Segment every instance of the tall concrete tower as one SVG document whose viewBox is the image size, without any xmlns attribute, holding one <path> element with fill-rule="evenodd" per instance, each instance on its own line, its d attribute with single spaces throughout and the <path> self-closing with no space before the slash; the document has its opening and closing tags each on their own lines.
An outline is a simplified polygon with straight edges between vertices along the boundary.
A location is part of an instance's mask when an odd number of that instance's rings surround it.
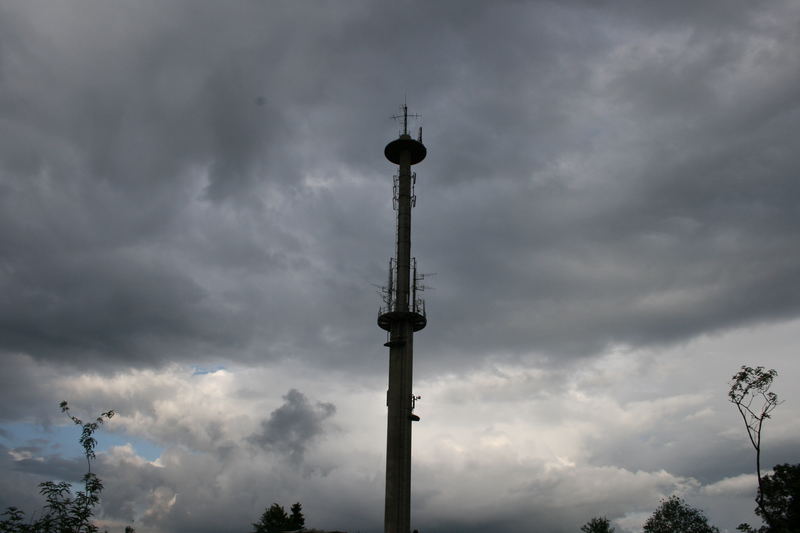
<svg viewBox="0 0 800 533">
<path fill-rule="evenodd" d="M 387 393 L 388 416 L 385 509 L 385 533 L 410 533 L 411 423 L 420 419 L 412 412 L 417 398 L 412 393 L 413 363 L 413 333 L 424 328 L 427 324 L 423 301 L 417 297 L 419 277 L 416 272 L 416 260 L 411 258 L 411 210 L 415 203 L 414 186 L 416 175 L 411 173 L 411 166 L 423 160 L 427 151 L 421 140 L 421 127 L 418 139 L 413 139 L 408 132 L 408 110 L 404 104 L 402 113 L 403 129 L 398 139 L 391 141 L 385 148 L 384 152 L 387 159 L 399 167 L 394 183 L 393 205 L 397 212 L 396 235 L 396 253 L 390 264 L 388 285 L 383 292 L 384 305 L 379 312 L 378 326 L 388 332 L 388 339 L 385 344 L 389 349 L 389 385 Z"/>
</svg>

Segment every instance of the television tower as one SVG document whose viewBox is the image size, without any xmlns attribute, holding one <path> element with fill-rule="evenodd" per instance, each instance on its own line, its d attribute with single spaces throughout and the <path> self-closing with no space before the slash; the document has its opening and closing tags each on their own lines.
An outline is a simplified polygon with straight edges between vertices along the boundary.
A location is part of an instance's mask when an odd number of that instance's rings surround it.
<svg viewBox="0 0 800 533">
<path fill-rule="evenodd" d="M 389 385 L 387 393 L 388 410 L 384 533 L 410 533 L 411 426 L 413 421 L 419 421 L 419 417 L 412 412 L 417 398 L 412 393 L 413 363 L 413 333 L 424 328 L 427 323 L 423 300 L 416 295 L 423 288 L 419 283 L 423 278 L 416 273 L 416 260 L 411 258 L 411 210 L 415 203 L 414 184 L 417 176 L 411 172 L 411 166 L 422 161 L 428 152 L 422 142 L 422 131 L 420 127 L 418 140 L 408 134 L 408 110 L 404 103 L 401 116 L 394 117 L 403 119 L 403 130 L 399 137 L 386 145 L 384 153 L 387 159 L 399 167 L 394 183 L 393 207 L 397 211 L 396 234 L 396 255 L 390 261 L 388 285 L 382 289 L 384 304 L 379 313 L 378 326 L 387 331 L 388 339 L 385 344 L 389 349 Z"/>
</svg>

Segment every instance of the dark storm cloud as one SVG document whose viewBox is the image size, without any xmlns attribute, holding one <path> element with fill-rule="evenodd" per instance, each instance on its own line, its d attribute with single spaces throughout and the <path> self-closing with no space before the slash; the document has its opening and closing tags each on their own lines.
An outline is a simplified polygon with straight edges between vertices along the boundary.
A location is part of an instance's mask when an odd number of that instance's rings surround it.
<svg viewBox="0 0 800 533">
<path fill-rule="evenodd" d="M 336 412 L 335 406 L 331 403 L 324 403 L 318 402 L 312 405 L 304 394 L 292 388 L 284 397 L 285 403 L 270 414 L 269 418 L 261 422 L 261 428 L 259 432 L 252 435 L 247 439 L 251 442 L 262 447 L 284 453 L 294 462 L 302 462 L 304 454 L 309 444 L 320 437 L 325 430 L 322 424 Z"/>
<path fill-rule="evenodd" d="M 374 298 L 367 285 L 384 279 L 383 257 L 390 255 L 389 166 L 381 158 L 382 144 L 393 128 L 384 120 L 399 76 L 410 81 L 413 109 L 424 111 L 430 155 L 419 167 L 416 251 L 423 270 L 438 272 L 430 298 L 432 331 L 424 333 L 433 348 L 477 361 L 487 352 L 593 353 L 612 343 L 646 344 L 679 341 L 708 330 L 795 316 L 799 299 L 789 290 L 800 261 L 785 250 L 799 230 L 793 203 L 797 157 L 787 144 L 794 134 L 796 58 L 786 52 L 798 35 L 758 10 L 705 9 L 508 3 L 491 6 L 477 3 L 421 5 L 414 14 L 390 5 L 335 10 L 275 4 L 223 9 L 212 4 L 110 7 L 96 4 L 88 17 L 63 7 L 44 11 L 22 2 L 5 7 L 2 55 L 4 142 L 0 145 L 4 300 L 0 313 L 4 349 L 40 357 L 86 357 L 153 363 L 176 358 L 280 356 L 287 351 L 312 359 L 325 345 L 328 363 L 349 360 L 370 372 L 375 358 L 362 354 Z M 410 34 L 383 31 L 381 20 L 408 26 Z M 345 181 L 353 173 L 375 179 L 357 189 Z M 747 69 L 762 69 L 764 77 L 752 78 Z M 312 187 L 309 176 L 329 185 Z"/>
<path fill-rule="evenodd" d="M 58 454 L 46 453 L 46 446 L 33 445 L 9 447 L 0 444 L 0 467 L 4 474 L 0 478 L 0 508 L 5 509 L 10 506 L 16 506 L 28 513 L 41 511 L 41 500 L 37 487 L 38 483 L 48 480 L 65 481 L 72 483 L 79 483 L 86 470 L 86 461 L 82 458 L 66 458 Z"/>
<path fill-rule="evenodd" d="M 46 480 L 43 478 L 34 478 L 34 480 L 27 474 L 19 470 L 16 466 L 16 462 L 9 453 L 10 449 L 0 443 L 0 467 L 4 473 L 0 478 L 0 506 L 4 509 L 13 505 L 26 510 L 38 509 L 39 503 L 38 491 L 35 483 Z"/>
<path fill-rule="evenodd" d="M 388 118 L 406 93 L 412 112 L 421 112 L 428 158 L 418 166 L 413 242 L 422 272 L 429 272 L 429 327 L 418 336 L 417 375 L 434 384 L 441 375 L 466 374 L 500 358 L 537 356 L 569 372 L 614 345 L 647 347 L 680 343 L 711 332 L 793 318 L 800 314 L 797 188 L 798 12 L 791 2 L 761 5 L 745 2 L 352 2 L 332 4 L 285 2 L 73 2 L 60 4 L 13 1 L 0 6 L 0 351 L 3 358 L 1 419 L 48 422 L 64 388 L 93 407 L 125 410 L 128 428 L 167 448 L 158 466 L 120 450 L 108 463 L 108 513 L 127 519 L 147 507 L 146 524 L 174 531 L 221 531 L 232 511 L 243 518 L 270 503 L 254 497 L 289 498 L 302 487 L 329 515 L 362 513 L 365 528 L 377 520 L 357 503 L 380 492 L 380 476 L 333 467 L 331 457 L 311 458 L 335 411 L 333 404 L 316 404 L 294 389 L 267 419 L 243 426 L 218 422 L 227 411 L 208 405 L 201 416 L 167 398 L 192 398 L 211 381 L 169 379 L 173 364 L 273 366 L 278 358 L 295 363 L 302 373 L 374 387 L 386 364 L 372 283 L 382 283 L 393 247 L 392 168 L 381 153 L 398 129 Z M 595 445 L 592 465 L 618 464 L 647 472 L 665 467 L 710 481 L 740 473 L 747 454 L 710 451 L 676 424 Z M 566 483 L 546 479 L 522 485 L 516 500 L 483 508 L 469 495 L 475 524 L 517 526 L 535 520 L 554 531 L 578 520 L 558 502 L 530 505 L 559 486 L 568 501 L 583 478 Z M 469 528 L 456 504 L 448 511 L 429 509 L 426 519 L 442 532 Z M 547 383 L 526 382 L 514 402 L 557 394 L 564 375 Z M 286 472 L 302 459 L 332 476 L 306 483 Z M 631 509 L 618 492 L 604 504 L 619 516 Z M 227 388 L 237 400 L 263 398 L 263 390 Z M 482 398 L 491 393 L 478 377 L 464 397 Z M 21 471 L 3 450 L 4 470 L 19 476 L 48 476 Z M 695 450 L 680 457 L 658 439 Z M 536 463 L 526 475 L 535 479 L 545 467 Z M 587 479 L 604 479 L 605 472 L 583 473 Z M 252 453 L 252 443 L 277 453 Z M 338 474 L 338 491 L 324 485 Z M 668 490 L 673 482 L 649 481 Z"/>
<path fill-rule="evenodd" d="M 226 327 L 232 322 L 210 306 L 201 287 L 174 269 L 143 263 L 136 257 L 125 258 L 123 253 L 106 258 L 97 256 L 84 260 L 62 256 L 58 260 L 59 268 L 52 272 L 44 265 L 22 265 L 4 280 L 3 288 L 6 298 L 1 317 L 5 349 L 40 355 L 54 352 L 64 354 L 104 356 L 111 354 L 122 356 L 133 354 L 145 361 L 158 363 L 162 355 L 151 350 L 153 340 L 224 339 Z"/>
<path fill-rule="evenodd" d="M 251 262 L 267 269 L 284 254 L 268 252 L 283 238 L 280 227 L 262 230 L 271 245 L 254 247 L 240 236 L 233 240 L 203 220 L 196 221 L 185 215 L 189 206 L 204 199 L 216 205 L 228 200 L 259 209 L 259 200 L 247 194 L 256 183 L 289 184 L 296 180 L 298 163 L 280 144 L 291 139 L 275 102 L 288 88 L 276 83 L 275 63 L 283 56 L 279 30 L 262 34 L 252 44 L 236 13 L 222 12 L 223 31 L 219 31 L 216 9 L 204 8 L 194 13 L 190 32 L 182 38 L 175 33 L 169 7 L 125 10 L 125 14 L 96 5 L 90 17 L 71 9 L 39 11 L 34 5 L 11 4 L 7 9 L 2 45 L 4 141 L 0 147 L 3 270 L 0 279 L 5 298 L 0 311 L 3 348 L 45 358 L 96 358 L 157 363 L 188 353 L 201 358 L 204 346 L 216 351 L 248 341 L 251 322 L 238 314 L 236 301 L 231 306 L 197 282 L 194 261 L 239 269 Z M 202 48 L 210 44 L 199 35 L 211 35 L 226 45 L 209 56 Z M 220 240 L 207 246 L 207 230 L 217 234 Z M 253 103 L 257 95 L 266 93 L 261 106 Z M 175 257 L 178 249 L 186 249 L 188 258 Z"/>
<path fill-rule="evenodd" d="M 485 179 L 487 184 L 433 191 L 434 199 L 420 194 L 420 226 L 436 228 L 416 239 L 425 268 L 440 272 L 430 308 L 434 325 L 438 306 L 448 310 L 446 322 L 427 334 L 436 337 L 438 350 L 465 344 L 486 352 L 543 350 L 570 353 L 592 353 L 613 342 L 640 345 L 675 342 L 701 333 L 754 321 L 795 317 L 799 300 L 790 280 L 797 276 L 800 260 L 793 245 L 800 228 L 795 206 L 797 154 L 787 143 L 793 136 L 797 99 L 785 92 L 797 82 L 797 57 L 789 52 L 798 34 L 769 21 L 762 23 L 763 36 L 747 18 L 737 27 L 716 29 L 702 19 L 676 36 L 666 28 L 661 34 L 663 45 L 652 50 L 612 39 L 609 45 L 626 51 L 600 57 L 590 88 L 569 88 L 562 102 L 588 112 L 587 102 L 608 111 L 557 125 L 571 141 L 549 155 L 552 162 L 565 159 L 567 164 L 543 169 L 521 163 L 520 154 Z M 574 153 L 574 142 L 593 130 L 600 132 Z M 456 303 L 465 291 L 477 305 L 460 307 Z M 500 172 L 511 173 L 511 185 L 493 179 Z M 464 323 L 481 324 L 480 328 L 457 328 Z M 572 69 L 592 68 L 579 60 Z"/>
<path fill-rule="evenodd" d="M 592 463 L 599 465 L 614 464 L 632 471 L 647 469 L 653 464 L 659 464 L 667 471 L 679 476 L 692 477 L 705 484 L 709 484 L 719 481 L 734 472 L 750 473 L 754 460 L 754 452 L 743 439 L 739 442 L 723 439 L 713 435 L 703 434 L 702 430 L 695 430 L 694 435 L 679 432 L 669 427 L 671 423 L 668 419 L 663 430 L 632 435 L 627 438 L 616 441 L 612 447 L 607 446 L 608 442 L 598 438 L 589 444 L 592 450 Z M 762 453 L 762 464 L 769 468 L 781 462 L 797 462 L 796 442 L 777 443 L 773 441 Z M 709 449 L 715 450 L 713 454 L 708 453 Z M 680 454 L 675 453 L 676 449 L 681 450 Z"/>
<path fill-rule="evenodd" d="M 65 459 L 60 456 L 39 456 L 40 449 L 33 447 L 21 447 L 12 451 L 20 453 L 31 453 L 35 458 L 22 459 L 15 461 L 14 466 L 18 471 L 37 475 L 43 478 L 61 480 L 72 482 L 79 482 L 86 471 L 86 463 L 84 458 Z"/>
<path fill-rule="evenodd" d="M 296 235 L 286 215 L 297 199 L 309 197 L 298 180 L 303 171 L 338 167 L 332 143 L 367 137 L 352 130 L 358 115 L 328 111 L 327 88 L 342 82 L 314 52 L 331 44 L 347 48 L 329 15 L 343 16 L 347 11 L 255 6 L 231 10 L 199 5 L 189 9 L 151 4 L 120 12 L 97 4 L 89 16 L 72 8 L 43 10 L 23 3 L 6 6 L 2 53 L 4 141 L 0 147 L 3 257 L 2 287 L 9 296 L 0 311 L 4 350 L 27 352 L 38 358 L 115 361 L 157 363 L 183 356 L 195 358 L 248 345 L 254 327 L 286 347 L 297 343 L 297 317 L 323 300 L 353 301 L 325 287 L 313 300 L 303 297 L 303 285 L 323 285 L 342 277 L 316 269 L 314 274 L 288 284 L 279 276 L 287 269 L 307 268 L 312 254 L 305 232 L 330 227 L 331 207 L 321 204 L 307 207 L 325 210 Z M 218 279 L 261 271 L 261 279 L 215 292 L 201 271 Z M 371 276 L 343 282 L 348 291 L 368 287 Z M 331 160 L 314 160 L 307 156 L 311 147 Z M 345 261 L 329 257 L 315 262 L 338 266 Z M 302 32 L 290 31 L 288 21 L 302 21 Z M 320 40 L 306 40 L 303 35 L 322 29 Z M 254 351 L 275 355 L 275 348 L 260 345 Z M 240 231 L 248 218 L 253 231 Z M 314 339 L 306 349 L 319 350 Z"/>
</svg>

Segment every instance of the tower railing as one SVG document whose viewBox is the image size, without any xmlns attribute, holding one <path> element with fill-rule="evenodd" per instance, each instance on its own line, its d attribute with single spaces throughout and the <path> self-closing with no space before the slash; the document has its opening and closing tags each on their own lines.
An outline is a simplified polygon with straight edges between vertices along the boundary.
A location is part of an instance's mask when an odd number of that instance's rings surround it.
<svg viewBox="0 0 800 533">
<path fill-rule="evenodd" d="M 397 287 L 397 264 L 393 257 L 389 262 L 389 269 L 387 285 L 381 286 L 379 290 L 383 304 L 379 308 L 379 315 L 381 315 L 392 312 L 404 311 L 398 308 Z M 424 291 L 426 287 L 423 283 L 426 275 L 417 273 L 417 267 L 416 258 L 412 258 L 412 272 L 413 282 L 411 285 L 412 294 L 409 300 L 409 307 L 408 311 L 414 313 L 426 316 L 424 299 L 418 294 Z"/>
</svg>

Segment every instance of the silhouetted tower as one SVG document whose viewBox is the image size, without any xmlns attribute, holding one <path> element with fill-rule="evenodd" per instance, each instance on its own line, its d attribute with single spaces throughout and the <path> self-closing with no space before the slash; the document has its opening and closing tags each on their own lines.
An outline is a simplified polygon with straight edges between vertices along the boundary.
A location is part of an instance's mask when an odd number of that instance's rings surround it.
<svg viewBox="0 0 800 533">
<path fill-rule="evenodd" d="M 390 262 L 388 286 L 383 289 L 384 306 L 380 311 L 377 325 L 388 332 L 388 340 L 385 344 L 389 349 L 389 387 L 387 393 L 388 416 L 385 509 L 385 533 L 410 533 L 411 428 L 412 422 L 420 419 L 412 412 L 417 398 L 412 394 L 413 362 L 413 333 L 424 328 L 427 322 L 425 314 L 424 303 L 417 295 L 421 278 L 416 272 L 416 261 L 411 258 L 411 210 L 415 203 L 414 186 L 416 175 L 411 173 L 411 166 L 423 160 L 427 151 L 421 140 L 421 127 L 417 141 L 408 134 L 408 117 L 407 106 L 403 105 L 402 123 L 404 128 L 398 139 L 390 142 L 385 149 L 385 156 L 391 162 L 399 166 L 398 172 L 394 179 L 394 193 L 393 204 L 397 214 L 396 239 L 396 255 Z"/>
</svg>

